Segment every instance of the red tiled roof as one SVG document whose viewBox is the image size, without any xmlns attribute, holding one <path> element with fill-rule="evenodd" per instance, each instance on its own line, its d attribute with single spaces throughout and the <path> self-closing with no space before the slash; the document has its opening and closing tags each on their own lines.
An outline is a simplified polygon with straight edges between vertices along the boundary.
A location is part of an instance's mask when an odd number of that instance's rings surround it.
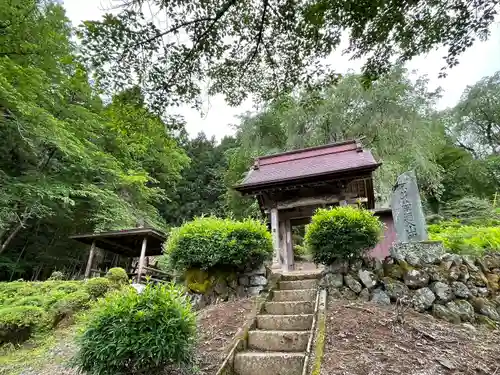
<svg viewBox="0 0 500 375">
<path fill-rule="evenodd" d="M 248 173 L 244 180 L 235 188 L 238 190 L 252 186 L 306 178 L 321 175 L 333 174 L 362 169 L 375 170 L 380 164 L 376 162 L 370 151 L 363 150 L 360 144 L 355 141 L 347 141 L 341 143 L 331 144 L 317 147 L 298 150 L 267 156 L 257 158 L 252 169 Z"/>
</svg>

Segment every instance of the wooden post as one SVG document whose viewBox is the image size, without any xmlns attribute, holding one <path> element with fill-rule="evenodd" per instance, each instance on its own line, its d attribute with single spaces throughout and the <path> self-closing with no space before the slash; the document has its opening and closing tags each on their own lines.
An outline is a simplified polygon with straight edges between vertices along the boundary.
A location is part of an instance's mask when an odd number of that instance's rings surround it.
<svg viewBox="0 0 500 375">
<path fill-rule="evenodd" d="M 281 266 L 280 255 L 279 227 L 278 209 L 274 206 L 271 210 L 271 231 L 273 243 L 274 252 L 273 259 L 273 268 L 278 268 Z"/>
<path fill-rule="evenodd" d="M 140 283 L 141 281 L 141 277 L 144 265 L 145 257 L 146 253 L 147 241 L 147 237 L 144 237 L 142 244 L 142 246 L 139 260 L 137 276 L 137 283 Z"/>
<path fill-rule="evenodd" d="M 286 247 L 286 251 L 284 255 L 284 270 L 286 271 L 290 271 L 294 270 L 294 263 L 293 246 L 292 231 L 291 222 L 289 219 L 285 221 L 285 229 L 286 235 L 285 239 Z"/>
<path fill-rule="evenodd" d="M 89 278 L 92 266 L 93 260 L 95 253 L 95 240 L 94 240 L 91 245 L 87 264 L 84 277 L 87 278 Z"/>
<path fill-rule="evenodd" d="M 280 250 L 280 264 L 284 264 L 286 257 L 286 233 L 285 220 L 280 220 L 279 222 Z"/>
</svg>

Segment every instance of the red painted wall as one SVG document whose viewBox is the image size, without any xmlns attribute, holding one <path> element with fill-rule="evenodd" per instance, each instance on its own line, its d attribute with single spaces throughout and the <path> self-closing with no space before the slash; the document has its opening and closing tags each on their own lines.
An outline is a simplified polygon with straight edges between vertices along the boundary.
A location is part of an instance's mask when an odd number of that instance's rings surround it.
<svg viewBox="0 0 500 375">
<path fill-rule="evenodd" d="M 392 216 L 392 212 L 387 212 L 374 213 L 383 222 L 384 226 L 384 231 L 383 236 L 379 243 L 370 251 L 370 255 L 375 258 L 382 259 L 389 255 L 389 250 L 393 243 L 397 240 L 396 233 Z"/>
</svg>

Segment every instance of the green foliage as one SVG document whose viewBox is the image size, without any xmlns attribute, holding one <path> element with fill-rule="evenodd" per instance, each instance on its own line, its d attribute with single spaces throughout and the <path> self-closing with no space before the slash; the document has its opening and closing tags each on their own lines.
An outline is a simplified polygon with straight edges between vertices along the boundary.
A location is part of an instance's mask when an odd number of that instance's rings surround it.
<svg viewBox="0 0 500 375">
<path fill-rule="evenodd" d="M 428 225 L 429 239 L 442 241 L 446 248 L 453 252 L 461 254 L 468 254 L 481 255 L 488 251 L 500 252 L 500 227 L 488 227 L 464 225 L 457 221 L 451 221 L 438 224 Z"/>
<path fill-rule="evenodd" d="M 196 330 L 196 318 L 188 298 L 181 289 L 172 284 L 154 286 L 149 284 L 140 295 L 132 288 L 126 288 L 121 292 L 113 293 L 98 302 L 96 306 L 91 312 L 77 340 L 79 350 L 75 358 L 75 366 L 85 373 L 96 375 L 163 374 L 166 366 L 186 364 L 192 360 Z"/>
<path fill-rule="evenodd" d="M 304 260 L 309 253 L 309 251 L 307 247 L 303 245 L 294 245 L 293 250 L 295 260 Z"/>
<path fill-rule="evenodd" d="M 473 197 L 465 197 L 461 199 L 447 203 L 442 211 L 443 217 L 448 220 L 455 219 L 463 224 L 470 225 L 491 226 L 496 225 L 500 225 L 500 215 L 489 200 Z"/>
<path fill-rule="evenodd" d="M 56 326 L 61 320 L 66 319 L 88 308 L 94 300 L 105 295 L 113 285 L 107 278 L 97 278 L 83 281 L 70 281 L 50 280 L 43 282 L 6 282 L 0 283 L 0 310 L 8 312 L 12 308 L 9 317 L 16 313 L 18 317 L 25 311 L 30 322 L 35 313 L 43 312 L 38 320 L 34 319 L 29 326 L 19 326 L 8 330 L 9 341 L 20 342 L 26 340 L 35 331 L 44 329 L 50 326 Z"/>
<path fill-rule="evenodd" d="M 271 236 L 266 227 L 263 223 L 255 220 L 247 219 L 243 221 L 236 221 L 228 219 L 221 219 L 214 217 L 196 218 L 196 219 L 172 230 L 165 246 L 165 256 L 168 257 L 168 261 L 175 269 L 182 270 L 192 268 L 197 268 L 207 270 L 215 267 L 233 269 L 252 269 L 258 266 L 271 257 L 273 249 Z"/>
<path fill-rule="evenodd" d="M 78 272 L 86 254 L 66 237 L 78 231 L 88 232 L 133 227 L 139 222 L 161 228 L 164 224 L 157 209 L 169 196 L 180 176 L 180 171 L 189 162 L 187 157 L 176 141 L 172 128 L 179 129 L 179 121 L 156 115 L 148 110 L 141 92 L 135 87 L 113 94 L 111 102 L 104 104 L 80 61 L 78 49 L 72 39 L 72 29 L 61 5 L 53 1 L 25 0 L 10 0 L 2 2 L 0 13 L 0 130 L 0 280 L 11 280 L 21 277 L 25 279 L 47 279 L 55 268 L 71 278 Z"/>
<path fill-rule="evenodd" d="M 185 150 L 191 161 L 188 167 L 183 170 L 181 180 L 176 185 L 174 191 L 170 194 L 171 199 L 159 207 L 160 213 L 170 226 L 178 226 L 187 221 L 199 216 L 206 215 L 224 216 L 226 211 L 224 197 L 226 190 L 224 178 L 228 163 L 225 152 L 233 147 L 234 139 L 230 137 L 224 138 L 218 146 L 214 137 L 208 140 L 204 133 L 199 133 L 196 138 L 188 140 L 183 144 Z"/>
<path fill-rule="evenodd" d="M 281 97 L 267 105 L 262 111 L 244 117 L 238 127 L 237 136 L 240 148 L 232 153 L 227 178 L 228 185 L 233 185 L 240 181 L 248 171 L 254 157 L 329 143 L 362 138 L 362 145 L 371 150 L 376 158 L 384 163 L 375 173 L 375 198 L 382 204 L 389 202 L 393 185 L 399 174 L 410 169 L 416 170 L 420 189 L 424 194 L 440 195 L 442 191 L 443 168 L 435 161 L 445 143 L 443 127 L 433 108 L 439 94 L 428 89 L 428 81 L 421 77 L 413 77 L 404 69 L 396 68 L 376 82 L 367 90 L 363 89 L 358 74 L 347 74 L 336 84 L 324 84 L 313 90 L 306 90 Z M 240 205 L 249 205 L 239 196 L 228 192 L 228 206 L 244 212 Z"/>
<path fill-rule="evenodd" d="M 54 318 L 54 323 L 56 324 L 64 318 L 68 318 L 74 315 L 75 313 L 80 311 L 89 307 L 91 299 L 91 297 L 88 292 L 81 290 L 83 291 L 78 291 L 67 294 L 55 303 L 53 305 L 51 310 Z"/>
<path fill-rule="evenodd" d="M 48 280 L 64 280 L 65 276 L 63 272 L 58 271 L 54 271 L 51 275 Z"/>
<path fill-rule="evenodd" d="M 369 211 L 348 206 L 343 207 L 336 207 L 329 209 L 318 209 L 312 218 L 311 224 L 307 225 L 305 240 L 313 256 L 313 260 L 317 263 L 321 263 L 327 265 L 331 264 L 337 260 L 349 260 L 361 257 L 366 251 L 375 246 L 378 242 L 382 233 L 382 225 L 377 217 L 376 217 Z"/>
<path fill-rule="evenodd" d="M 37 326 L 43 326 L 46 322 L 46 314 L 42 308 L 34 306 L 13 306 L 9 307 L 0 307 L 0 344 L 7 342 L 19 343 L 28 339 L 31 334 L 33 329 Z"/>
<path fill-rule="evenodd" d="M 497 10 L 497 3 L 492 0 L 473 1 L 457 0 L 451 3 L 443 0 L 422 2 L 416 1 L 378 2 L 303 0 L 290 1 L 262 0 L 252 2 L 231 0 L 227 1 L 188 1 L 143 0 L 121 3 L 121 7 L 104 16 L 102 20 L 85 22 L 80 31 L 83 53 L 96 72 L 102 87 L 113 90 L 130 84 L 131 77 L 138 77 L 142 86 L 147 88 L 152 107 L 159 113 L 173 104 L 190 102 L 199 103 L 206 90 L 205 83 L 209 82 L 208 90 L 210 94 L 224 94 L 228 102 L 234 105 L 251 95 L 259 99 L 267 100 L 281 93 L 294 91 L 298 88 L 319 85 L 318 78 L 325 78 L 334 81 L 338 78 L 335 65 L 330 66 L 325 58 L 340 48 L 342 32 L 348 32 L 349 44 L 346 53 L 355 58 L 365 58 L 363 82 L 366 87 L 388 69 L 394 61 L 406 62 L 417 56 L 442 46 L 448 49 L 442 65 L 453 66 L 458 63 L 458 56 L 476 40 L 487 36 Z M 170 22 L 150 22 L 155 18 L 152 9 Z"/>
<path fill-rule="evenodd" d="M 105 277 L 113 284 L 116 285 L 124 285 L 129 283 L 129 281 L 128 276 L 126 272 L 123 268 L 116 267 L 114 268 L 109 269 Z"/>
<path fill-rule="evenodd" d="M 93 278 L 86 281 L 85 286 L 86 291 L 92 298 L 96 299 L 104 296 L 107 292 L 111 290 L 113 285 L 111 281 L 106 278 L 97 277 L 99 278 Z"/>
</svg>

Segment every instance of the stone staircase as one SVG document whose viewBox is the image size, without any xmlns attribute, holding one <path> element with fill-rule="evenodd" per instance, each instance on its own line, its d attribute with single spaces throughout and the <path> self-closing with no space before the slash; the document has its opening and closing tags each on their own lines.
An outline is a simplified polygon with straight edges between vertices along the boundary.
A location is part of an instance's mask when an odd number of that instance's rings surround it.
<svg viewBox="0 0 500 375">
<path fill-rule="evenodd" d="M 246 350 L 236 353 L 234 360 L 234 370 L 237 375 L 298 375 L 302 374 L 308 344 L 312 329 L 318 285 L 318 273 L 304 274 L 284 274 L 278 285 L 278 290 L 272 291 L 272 299 L 264 304 L 263 310 L 256 317 L 255 329 L 248 331 Z"/>
</svg>

